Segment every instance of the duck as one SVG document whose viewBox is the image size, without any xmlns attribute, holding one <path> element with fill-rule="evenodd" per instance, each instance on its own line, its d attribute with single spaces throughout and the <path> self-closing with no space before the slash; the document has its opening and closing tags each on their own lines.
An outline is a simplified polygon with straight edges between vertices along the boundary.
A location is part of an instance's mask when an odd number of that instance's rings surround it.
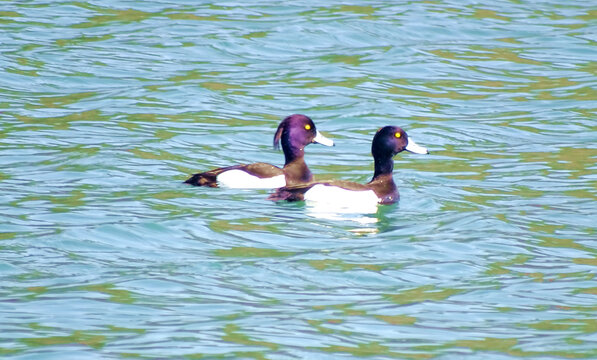
<svg viewBox="0 0 597 360">
<path fill-rule="evenodd" d="M 334 141 L 320 134 L 311 118 L 302 114 L 293 114 L 283 119 L 275 132 L 273 143 L 274 149 L 278 150 L 281 145 L 285 158 L 285 162 L 282 168 L 268 163 L 260 162 L 248 164 L 240 164 L 214 169 L 193 175 L 183 183 L 190 185 L 212 187 L 271 189 L 300 184 L 313 181 L 313 175 L 304 160 L 304 148 L 313 142 L 327 146 L 334 146 Z"/>
<path fill-rule="evenodd" d="M 417 154 L 430 154 L 426 148 L 417 144 L 403 129 L 397 126 L 386 126 L 379 129 L 373 137 L 371 151 L 374 161 L 374 172 L 372 180 L 365 184 L 342 180 L 319 181 L 281 187 L 269 196 L 268 200 L 279 201 L 307 201 L 350 206 L 359 205 L 365 206 L 383 204 L 381 205 L 392 204 L 399 200 L 399 193 L 393 178 L 394 156 L 404 150 Z"/>
</svg>

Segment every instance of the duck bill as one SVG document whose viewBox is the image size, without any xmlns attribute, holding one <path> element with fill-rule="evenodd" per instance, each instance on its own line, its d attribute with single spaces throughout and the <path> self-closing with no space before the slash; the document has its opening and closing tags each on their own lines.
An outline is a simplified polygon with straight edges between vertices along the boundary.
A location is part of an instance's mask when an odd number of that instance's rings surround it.
<svg viewBox="0 0 597 360">
<path fill-rule="evenodd" d="M 408 143 L 405 149 L 406 150 L 412 153 L 419 154 L 429 154 L 429 152 L 427 149 L 427 148 L 420 146 L 413 141 L 413 140 L 409 138 L 408 141 Z"/>
<path fill-rule="evenodd" d="M 331 139 L 327 138 L 324 136 L 318 131 L 316 131 L 316 135 L 312 142 L 321 144 L 327 146 L 334 146 L 334 143 Z"/>
</svg>

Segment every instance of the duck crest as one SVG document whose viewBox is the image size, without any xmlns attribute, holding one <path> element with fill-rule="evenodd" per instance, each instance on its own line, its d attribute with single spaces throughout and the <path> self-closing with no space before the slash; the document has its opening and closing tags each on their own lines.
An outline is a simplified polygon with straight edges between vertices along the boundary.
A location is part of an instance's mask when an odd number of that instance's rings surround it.
<svg viewBox="0 0 597 360">
<path fill-rule="evenodd" d="M 287 117 L 279 124 L 274 139 L 274 148 L 278 149 L 281 144 L 285 157 L 284 171 L 287 185 L 290 185 L 312 181 L 313 176 L 304 160 L 305 146 L 312 142 L 316 132 L 315 127 L 311 119 L 305 115 L 295 114 Z"/>
<path fill-rule="evenodd" d="M 293 123 L 301 123 L 312 122 L 311 119 L 303 115 L 295 114 L 285 118 L 279 125 L 276 131 L 273 144 L 275 149 L 279 149 L 281 143 L 283 152 L 285 156 L 285 166 L 294 161 L 295 159 L 304 157 L 304 147 L 311 142 L 306 142 L 306 140 L 298 136 L 303 134 L 293 132 L 294 128 Z"/>
</svg>

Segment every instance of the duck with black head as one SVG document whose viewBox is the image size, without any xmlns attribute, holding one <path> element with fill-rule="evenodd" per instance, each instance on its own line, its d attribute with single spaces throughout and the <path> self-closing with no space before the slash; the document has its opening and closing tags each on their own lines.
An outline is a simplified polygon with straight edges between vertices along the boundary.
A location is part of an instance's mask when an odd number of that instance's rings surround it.
<svg viewBox="0 0 597 360">
<path fill-rule="evenodd" d="M 371 150 L 374 160 L 374 174 L 372 180 L 366 184 L 362 184 L 348 181 L 340 180 L 321 181 L 282 187 L 276 190 L 268 199 L 276 201 L 284 200 L 289 201 L 302 201 L 302 200 L 342 205 L 361 205 L 365 206 L 379 204 L 392 204 L 399 200 L 399 193 L 393 178 L 394 156 L 404 150 L 418 154 L 429 154 L 428 150 L 416 144 L 414 140 L 410 139 L 405 131 L 399 127 L 393 126 L 385 126 L 377 131 L 373 139 Z"/>
<path fill-rule="evenodd" d="M 239 164 L 215 169 L 205 172 L 194 174 L 184 183 L 196 186 L 269 189 L 300 184 L 314 180 L 313 176 L 304 159 L 304 148 L 311 143 L 317 143 L 328 146 L 334 146 L 333 141 L 322 135 L 316 128 L 312 120 L 307 116 L 299 114 L 294 114 L 285 118 L 279 125 L 274 137 L 274 148 L 279 149 L 281 143 L 285 158 L 285 163 L 282 168 L 266 163 L 260 162 L 249 164 Z"/>
</svg>

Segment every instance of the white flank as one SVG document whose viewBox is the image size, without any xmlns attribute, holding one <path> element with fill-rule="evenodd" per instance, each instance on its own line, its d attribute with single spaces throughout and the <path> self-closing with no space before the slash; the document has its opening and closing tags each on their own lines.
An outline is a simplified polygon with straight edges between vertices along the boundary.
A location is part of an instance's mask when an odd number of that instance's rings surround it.
<svg viewBox="0 0 597 360">
<path fill-rule="evenodd" d="M 372 190 L 358 191 L 349 190 L 333 186 L 329 186 L 321 184 L 317 184 L 307 191 L 304 196 L 305 200 L 310 202 L 309 206 L 316 206 L 318 211 L 329 211 L 343 213 L 373 213 L 377 211 L 377 205 L 379 200 L 377 196 Z"/>
<path fill-rule="evenodd" d="M 260 189 L 269 189 L 282 187 L 286 185 L 284 174 L 268 178 L 260 178 L 249 174 L 244 171 L 235 169 L 224 172 L 218 175 L 217 178 L 218 185 L 222 187 L 233 188 Z"/>
</svg>

